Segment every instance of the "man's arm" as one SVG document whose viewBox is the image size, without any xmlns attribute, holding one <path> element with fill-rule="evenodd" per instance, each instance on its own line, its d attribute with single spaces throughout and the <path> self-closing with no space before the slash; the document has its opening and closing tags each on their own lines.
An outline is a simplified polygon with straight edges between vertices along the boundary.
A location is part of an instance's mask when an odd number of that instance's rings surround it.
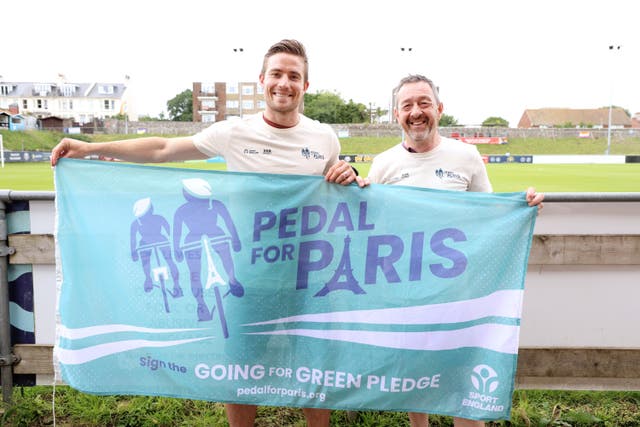
<svg viewBox="0 0 640 427">
<path fill-rule="evenodd" d="M 92 155 L 119 159 L 130 162 L 143 163 L 161 163 L 171 161 L 179 161 L 201 159 L 208 157 L 196 148 L 191 137 L 164 138 L 160 137 L 146 137 L 133 139 L 98 143 L 89 143 L 69 138 L 64 138 L 53 148 L 51 158 L 51 165 L 55 166 L 58 160 L 63 157 L 82 158 Z"/>
</svg>

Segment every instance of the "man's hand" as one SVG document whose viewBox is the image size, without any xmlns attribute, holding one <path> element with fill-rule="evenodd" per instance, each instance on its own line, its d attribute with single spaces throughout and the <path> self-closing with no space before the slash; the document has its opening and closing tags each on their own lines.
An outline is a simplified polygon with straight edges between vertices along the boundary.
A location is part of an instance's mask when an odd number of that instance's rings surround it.
<svg viewBox="0 0 640 427">
<path fill-rule="evenodd" d="M 63 157 L 80 158 L 84 157 L 88 154 L 86 148 L 89 144 L 88 143 L 70 138 L 64 138 L 52 149 L 51 158 L 51 166 L 55 166 L 58 160 Z"/>
<path fill-rule="evenodd" d="M 529 187 L 526 192 L 526 202 L 527 200 L 529 206 L 538 206 L 538 213 L 541 211 L 544 205 L 543 204 L 544 194 L 540 193 L 536 193 L 535 188 L 533 187 Z"/>
<path fill-rule="evenodd" d="M 325 180 L 328 182 L 335 183 L 346 186 L 350 184 L 355 181 L 359 187 L 363 187 L 367 185 L 362 177 L 359 177 L 349 163 L 343 160 L 340 160 L 329 169 L 325 176 Z"/>
</svg>

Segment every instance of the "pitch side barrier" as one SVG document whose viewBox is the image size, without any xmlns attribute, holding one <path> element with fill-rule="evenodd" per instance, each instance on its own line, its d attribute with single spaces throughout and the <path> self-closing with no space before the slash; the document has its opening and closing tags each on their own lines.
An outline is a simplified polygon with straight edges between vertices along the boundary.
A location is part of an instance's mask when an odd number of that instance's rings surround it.
<svg viewBox="0 0 640 427">
<path fill-rule="evenodd" d="M 544 208 L 536 221 L 525 286 L 516 383 L 517 388 L 596 390 L 640 390 L 640 336 L 637 332 L 640 316 L 637 304 L 640 298 L 640 193 L 551 193 L 546 195 Z M 0 190 L 0 370 L 3 400 L 9 402 L 13 385 L 53 384 L 54 378 L 52 352 L 55 336 L 56 315 L 55 310 L 56 293 L 54 243 L 54 193 Z"/>
<path fill-rule="evenodd" d="M 508 154 L 501 155 L 487 155 L 483 156 L 486 163 L 550 164 L 611 164 L 640 163 L 640 156 L 636 155 L 534 155 Z M 40 162 L 50 162 L 51 152 L 33 151 L 4 151 L 3 161 L 9 163 Z M 339 156 L 341 160 L 354 163 L 371 162 L 376 154 L 344 154 Z M 207 162 L 222 163 L 225 161 L 220 157 L 215 157 L 207 160 Z M 97 156 L 90 156 L 89 158 L 97 158 Z"/>
<path fill-rule="evenodd" d="M 511 154 L 507 153 L 502 155 L 496 154 L 482 156 L 485 163 L 496 163 L 501 164 L 505 163 L 528 164 L 613 164 L 640 163 L 640 156 L 636 155 L 533 155 Z M 373 161 L 375 154 L 340 154 L 339 159 L 352 163 L 368 163 Z"/>
</svg>

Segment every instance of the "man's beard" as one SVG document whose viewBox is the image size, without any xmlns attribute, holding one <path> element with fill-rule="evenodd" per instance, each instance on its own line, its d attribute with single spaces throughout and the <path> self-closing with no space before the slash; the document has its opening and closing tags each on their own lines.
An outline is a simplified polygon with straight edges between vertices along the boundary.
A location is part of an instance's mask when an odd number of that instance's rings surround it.
<svg viewBox="0 0 640 427">
<path fill-rule="evenodd" d="M 427 123 L 427 129 L 418 131 L 416 130 L 412 130 L 409 126 L 409 129 L 405 131 L 412 141 L 416 143 L 428 142 L 430 138 L 434 133 L 434 128 L 431 123 Z"/>
</svg>

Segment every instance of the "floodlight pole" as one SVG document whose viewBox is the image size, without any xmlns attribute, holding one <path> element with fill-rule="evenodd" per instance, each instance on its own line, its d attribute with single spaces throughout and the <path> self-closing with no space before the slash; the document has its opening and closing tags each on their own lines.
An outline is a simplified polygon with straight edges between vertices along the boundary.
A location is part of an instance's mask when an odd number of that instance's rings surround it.
<svg viewBox="0 0 640 427">
<path fill-rule="evenodd" d="M 605 154 L 608 155 L 610 154 L 611 140 L 612 113 L 613 103 L 613 77 L 611 83 L 610 103 L 608 117 L 608 121 L 607 144 L 607 148 Z M 620 50 L 620 45 L 615 46 L 613 45 L 609 45 L 609 50 L 613 51 L 614 50 Z"/>
<path fill-rule="evenodd" d="M 242 95 L 242 86 L 241 81 L 237 80 L 238 89 L 239 105 L 239 114 L 241 120 L 243 116 Z M 240 47 L 241 48 L 233 48 L 233 52 L 241 54 L 244 52 L 244 48 Z"/>
<path fill-rule="evenodd" d="M 413 47 L 400 47 L 400 51 L 401 51 L 403 56 L 406 52 L 406 55 L 410 55 L 413 51 Z M 391 115 L 394 107 L 397 105 L 397 101 L 395 95 L 397 94 L 393 93 L 392 96 L 392 102 L 390 113 Z M 405 135 L 404 130 L 401 126 L 402 131 L 401 132 L 401 141 L 405 141 Z M 411 71 L 408 72 L 411 73 Z"/>
</svg>

